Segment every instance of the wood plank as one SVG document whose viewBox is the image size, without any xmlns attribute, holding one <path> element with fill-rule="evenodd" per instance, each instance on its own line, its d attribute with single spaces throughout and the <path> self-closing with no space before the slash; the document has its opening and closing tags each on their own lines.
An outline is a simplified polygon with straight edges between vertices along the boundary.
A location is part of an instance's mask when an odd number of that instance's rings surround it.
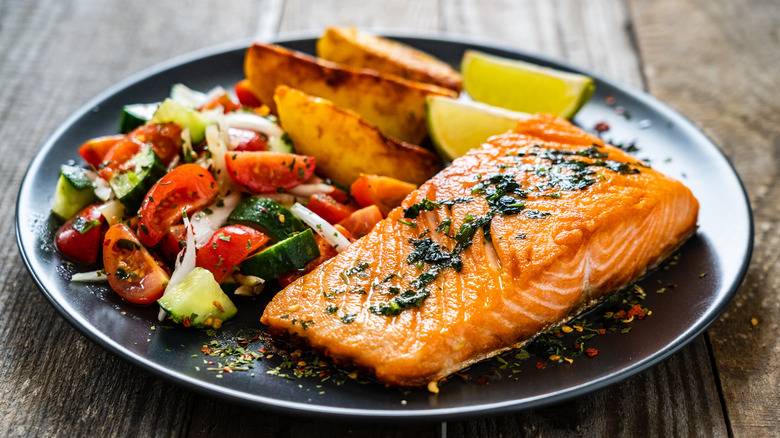
<svg viewBox="0 0 780 438">
<path fill-rule="evenodd" d="M 771 0 L 726 1 L 672 0 L 636 1 L 630 3 L 635 17 L 638 42 L 647 71 L 648 89 L 699 125 L 729 157 L 742 178 L 753 207 L 756 236 L 753 258 L 745 283 L 724 315 L 709 331 L 718 374 L 733 436 L 778 436 L 780 374 L 776 365 L 780 358 L 780 338 L 776 335 L 780 324 L 780 303 L 777 292 L 780 288 L 780 186 L 776 183 L 780 172 L 780 102 L 777 98 L 780 93 L 780 4 Z"/>
<path fill-rule="evenodd" d="M 262 4 L 252 1 L 234 2 L 235 9 L 216 15 L 223 2 L 199 2 L 197 7 L 182 8 L 180 2 L 157 2 L 87 1 L 40 0 L 34 2 L 0 2 L 0 75 L 3 79 L 0 96 L 0 155 L 14 159 L 0 160 L 0 171 L 9 190 L 0 191 L 0 209 L 13 211 L 17 189 L 28 163 L 49 134 L 76 108 L 105 88 L 128 75 L 172 56 L 207 46 L 254 35 L 257 23 L 241 20 L 243 12 L 259 17 Z M 6 396 L 0 411 L 4 434 L 20 436 L 179 436 L 187 427 L 188 415 L 193 399 L 192 394 L 115 358 L 74 330 L 44 299 L 27 274 L 17 250 L 13 231 L 14 215 L 3 215 L 0 224 L 5 231 L 0 238 L 0 280 L 4 293 L 0 295 L 0 342 L 2 346 L 0 388 Z"/>
</svg>

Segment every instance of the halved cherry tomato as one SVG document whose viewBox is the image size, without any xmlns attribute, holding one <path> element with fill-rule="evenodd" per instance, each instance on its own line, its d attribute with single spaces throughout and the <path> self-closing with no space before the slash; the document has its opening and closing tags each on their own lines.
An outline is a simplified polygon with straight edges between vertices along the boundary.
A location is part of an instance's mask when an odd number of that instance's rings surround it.
<svg viewBox="0 0 780 438">
<path fill-rule="evenodd" d="M 350 187 L 351 194 L 358 203 L 363 207 L 374 205 L 378 206 L 383 216 L 387 216 L 390 211 L 401 203 L 406 196 L 417 188 L 417 186 L 391 177 L 363 174 Z"/>
<path fill-rule="evenodd" d="M 149 143 L 153 150 L 166 166 L 178 155 L 181 148 L 182 137 L 181 139 L 182 128 L 178 124 L 172 123 L 163 123 L 159 124 L 150 124 L 141 126 L 132 131 L 128 134 L 128 138 L 132 138 L 144 143 Z"/>
<path fill-rule="evenodd" d="M 108 229 L 103 244 L 103 261 L 109 283 L 112 289 L 124 299 L 135 304 L 148 304 L 154 302 L 162 296 L 169 279 L 167 273 L 141 244 L 135 234 L 125 224 L 115 224 Z"/>
<path fill-rule="evenodd" d="M 277 278 L 278 283 L 283 287 L 285 287 L 304 275 L 312 271 L 322 263 L 337 255 L 338 253 L 330 243 L 319 235 L 315 234 L 315 239 L 317 242 L 320 253 L 319 257 L 313 260 L 306 265 L 303 270 L 295 270 L 284 274 Z"/>
<path fill-rule="evenodd" d="M 242 105 L 255 108 L 261 106 L 262 102 L 257 98 L 251 90 L 249 80 L 245 79 L 236 84 L 234 91 L 239 101 Z"/>
<path fill-rule="evenodd" d="M 238 270 L 239 264 L 249 256 L 268 243 L 271 239 L 261 232 L 250 227 L 242 225 L 229 225 L 216 231 L 207 243 L 198 249 L 196 259 L 196 266 L 204 268 L 210 271 L 218 283 L 222 283 L 229 275 Z"/>
<path fill-rule="evenodd" d="M 227 93 L 223 93 L 201 107 L 202 110 L 208 110 L 216 108 L 217 106 L 221 106 L 223 109 L 223 113 L 231 112 L 240 109 L 240 105 L 238 105 L 229 97 Z"/>
<path fill-rule="evenodd" d="M 276 192 L 281 189 L 288 189 L 299 185 L 308 179 L 313 174 L 315 167 L 315 159 L 309 156 L 265 151 L 244 151 L 242 152 L 227 152 L 225 158 L 227 171 L 234 182 L 254 192 L 261 193 Z"/>
<path fill-rule="evenodd" d="M 338 223 L 351 233 L 354 238 L 359 238 L 368 233 L 373 229 L 375 225 L 383 219 L 382 214 L 378 207 L 375 204 L 358 210 L 353 213 L 347 218 Z"/>
<path fill-rule="evenodd" d="M 169 227 L 179 222 L 183 216 L 182 210 L 189 213 L 205 206 L 212 202 L 218 193 L 217 183 L 208 171 L 196 164 L 190 163 L 176 167 L 162 178 L 150 189 L 139 210 L 140 219 L 139 224 L 139 238 L 145 246 L 152 247 L 160 241 Z"/>
<path fill-rule="evenodd" d="M 167 263 L 169 267 L 173 267 L 175 264 L 177 256 L 184 247 L 186 240 L 186 226 L 182 224 L 170 226 L 159 243 L 154 248 L 159 256 Z"/>
<path fill-rule="evenodd" d="M 98 166 L 98 174 L 105 180 L 109 181 L 115 172 L 124 170 L 125 163 L 143 149 L 143 144 L 135 139 L 125 139 L 116 143 L 108 152 L 104 157 L 104 161 Z"/>
<path fill-rule="evenodd" d="M 61 226 L 55 237 L 55 245 L 58 251 L 63 255 L 68 258 L 81 263 L 90 264 L 96 263 L 101 246 L 102 238 L 103 226 L 106 222 L 103 216 L 98 208 L 99 204 L 95 204 L 87 207 Z"/>
<path fill-rule="evenodd" d="M 268 149 L 267 137 L 266 138 L 257 132 L 251 130 L 235 128 L 229 128 L 228 131 L 230 141 L 234 151 L 264 151 Z"/>
<path fill-rule="evenodd" d="M 117 143 L 126 139 L 125 135 L 111 135 L 92 139 L 83 144 L 79 149 L 79 153 L 86 162 L 93 166 L 93 168 L 98 169 L 108 153 Z"/>
<path fill-rule="evenodd" d="M 323 193 L 312 194 L 307 204 L 307 208 L 331 224 L 335 224 L 345 219 L 357 210 L 354 207 L 340 203 L 330 196 Z"/>
</svg>

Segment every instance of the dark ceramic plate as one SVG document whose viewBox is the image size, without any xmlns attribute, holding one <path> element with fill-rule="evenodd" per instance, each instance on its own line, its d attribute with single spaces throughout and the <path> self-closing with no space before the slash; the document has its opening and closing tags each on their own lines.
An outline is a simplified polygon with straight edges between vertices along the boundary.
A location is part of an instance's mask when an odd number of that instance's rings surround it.
<svg viewBox="0 0 780 438">
<path fill-rule="evenodd" d="M 682 247 L 678 263 L 651 274 L 640 282 L 648 293 L 644 304 L 653 311 L 652 316 L 633 324 L 631 333 L 597 336 L 587 344 L 601 351 L 595 358 L 577 358 L 572 365 L 562 364 L 536 370 L 534 357 L 519 366 L 520 373 L 502 370 L 503 380 L 480 384 L 450 378 L 437 396 L 419 388 L 408 392 L 349 381 L 343 385 L 308 378 L 289 380 L 265 373 L 268 368 L 279 364 L 279 359 L 257 361 L 255 372 L 236 372 L 219 377 L 207 369 L 200 348 L 211 339 L 205 332 L 180 327 L 161 329 L 156 319 L 157 309 L 129 306 L 105 287 L 68 283 L 72 270 L 53 248 L 52 239 L 57 226 L 49 213 L 60 165 L 70 160 L 80 162 L 76 147 L 89 138 L 117 133 L 119 112 L 124 104 L 159 101 L 168 94 L 171 85 L 179 81 L 195 89 L 207 90 L 218 84 L 228 88 L 243 77 L 243 60 L 248 41 L 179 57 L 125 80 L 84 105 L 51 136 L 30 165 L 18 197 L 16 229 L 19 247 L 31 275 L 50 302 L 73 326 L 107 350 L 143 368 L 192 389 L 245 404 L 287 412 L 370 419 L 443 419 L 519 410 L 559 402 L 618 382 L 662 361 L 696 337 L 722 313 L 743 279 L 751 256 L 753 233 L 750 207 L 739 178 L 722 153 L 686 119 L 646 93 L 591 74 L 596 80 L 596 93 L 574 121 L 587 130 L 603 120 L 611 126 L 604 138 L 618 142 L 636 142 L 638 158 L 648 158 L 654 167 L 688 184 L 701 203 L 698 233 Z M 578 70 L 552 61 L 497 47 L 452 40 L 398 37 L 402 41 L 431 53 L 456 66 L 464 50 L 469 48 L 573 71 Z M 228 339 L 242 328 L 257 328 L 264 301 L 238 298 L 239 316 L 224 326 L 217 339 Z M 313 53 L 315 40 L 308 38 L 280 42 L 287 47 Z M 491 375 L 499 363 L 490 361 L 471 367 L 470 376 Z M 663 294 L 655 293 L 659 283 L 678 285 Z M 615 106 L 624 107 L 631 116 L 617 114 Z M 606 103 L 607 97 L 615 98 L 613 106 Z"/>
</svg>

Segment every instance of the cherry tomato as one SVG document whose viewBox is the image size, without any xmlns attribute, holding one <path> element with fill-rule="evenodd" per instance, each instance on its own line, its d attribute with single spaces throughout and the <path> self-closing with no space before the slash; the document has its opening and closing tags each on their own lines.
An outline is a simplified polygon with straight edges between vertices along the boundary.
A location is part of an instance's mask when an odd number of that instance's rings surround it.
<svg viewBox="0 0 780 438">
<path fill-rule="evenodd" d="M 228 132 L 231 144 L 234 151 L 264 151 L 268 149 L 267 138 L 256 132 L 251 130 L 235 128 L 229 128 Z"/>
<path fill-rule="evenodd" d="M 352 213 L 356 211 L 356 208 L 340 203 L 327 194 L 321 193 L 311 195 L 306 207 L 330 223 L 335 224 L 349 217 Z"/>
<path fill-rule="evenodd" d="M 364 174 L 350 186 L 350 190 L 351 194 L 358 203 L 363 207 L 374 205 L 378 206 L 383 216 L 387 216 L 390 211 L 401 203 L 406 196 L 418 187 L 413 184 L 389 177 Z"/>
<path fill-rule="evenodd" d="M 267 244 L 271 240 L 265 234 L 248 226 L 240 225 L 229 225 L 216 231 L 207 243 L 198 249 L 196 259 L 196 266 L 201 267 L 210 271 L 218 283 L 222 283 L 224 279 L 238 269 L 239 264 L 249 256 Z"/>
<path fill-rule="evenodd" d="M 141 142 L 150 144 L 153 150 L 166 166 L 178 155 L 181 148 L 182 136 L 181 138 L 182 129 L 178 124 L 172 123 L 164 123 L 160 124 L 150 124 L 141 126 L 132 131 L 128 134 L 128 138 L 135 139 Z"/>
<path fill-rule="evenodd" d="M 179 222 L 183 216 L 182 210 L 188 213 L 206 206 L 219 194 L 216 182 L 209 172 L 196 164 L 190 163 L 176 167 L 162 178 L 150 189 L 139 210 L 140 219 L 139 224 L 139 237 L 144 246 L 151 247 L 157 244 L 165 234 L 169 227 Z"/>
<path fill-rule="evenodd" d="M 223 113 L 231 112 L 240 109 L 240 106 L 231 100 L 227 93 L 223 93 L 201 107 L 202 110 L 208 110 L 216 108 L 217 106 L 221 106 L 223 109 Z"/>
<path fill-rule="evenodd" d="M 262 102 L 257 98 L 251 90 L 249 82 L 246 78 L 235 85 L 234 91 L 241 105 L 255 108 L 261 106 Z"/>
<path fill-rule="evenodd" d="M 261 193 L 276 192 L 280 189 L 287 189 L 297 186 L 307 180 L 313 174 L 315 167 L 315 159 L 309 156 L 265 151 L 244 151 L 242 152 L 227 152 L 225 158 L 227 171 L 234 182 L 254 192 Z"/>
<path fill-rule="evenodd" d="M 115 172 L 125 170 L 125 163 L 138 153 L 143 148 L 143 144 L 137 140 L 133 139 L 125 139 L 116 143 L 108 152 L 98 167 L 98 174 L 107 181 L 111 179 Z"/>
<path fill-rule="evenodd" d="M 93 264 L 97 262 L 98 255 L 101 247 L 103 226 L 106 222 L 103 216 L 98 208 L 99 204 L 95 204 L 87 207 L 61 226 L 55 237 L 55 245 L 58 251 L 66 257 L 77 262 L 88 264 Z"/>
<path fill-rule="evenodd" d="M 347 218 L 338 223 L 351 233 L 355 238 L 359 238 L 371 231 L 377 223 L 382 220 L 382 213 L 376 205 L 371 205 L 371 206 L 360 209 L 351 214 L 348 218 Z"/>
<path fill-rule="evenodd" d="M 319 235 L 315 234 L 315 239 L 318 245 L 320 253 L 319 257 L 313 260 L 306 265 L 303 270 L 295 270 L 284 274 L 277 278 L 278 283 L 283 287 L 285 287 L 304 275 L 312 271 L 322 263 L 337 255 L 338 253 L 330 243 Z"/>
<path fill-rule="evenodd" d="M 130 229 L 122 223 L 111 226 L 107 231 L 103 244 L 103 261 L 109 283 L 112 289 L 124 299 L 135 304 L 148 304 L 154 302 L 162 296 L 169 279 L 168 274 L 155 260 Z"/>
<path fill-rule="evenodd" d="M 125 135 L 111 135 L 92 139 L 82 145 L 79 149 L 79 153 L 85 161 L 91 165 L 97 170 L 103 162 L 105 157 L 108 153 L 117 143 L 126 139 Z"/>
<path fill-rule="evenodd" d="M 175 264 L 176 258 L 180 252 L 184 247 L 186 240 L 186 228 L 184 224 L 170 226 L 159 243 L 154 248 L 159 256 L 172 268 Z"/>
</svg>

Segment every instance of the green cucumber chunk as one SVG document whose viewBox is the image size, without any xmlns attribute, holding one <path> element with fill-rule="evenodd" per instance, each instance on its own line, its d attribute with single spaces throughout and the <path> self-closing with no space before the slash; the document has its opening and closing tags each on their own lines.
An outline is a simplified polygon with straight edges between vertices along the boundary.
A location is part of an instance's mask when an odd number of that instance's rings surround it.
<svg viewBox="0 0 780 438">
<path fill-rule="evenodd" d="M 310 228 L 302 232 L 294 235 L 241 262 L 241 272 L 246 275 L 252 275 L 267 280 L 274 279 L 285 273 L 298 269 L 302 269 L 311 261 L 319 257 L 320 253 L 314 234 Z"/>
<path fill-rule="evenodd" d="M 195 268 L 185 279 L 168 289 L 158 302 L 172 320 L 177 323 L 182 323 L 188 317 L 190 326 L 203 327 L 208 319 L 226 321 L 237 313 L 237 308 L 227 295 L 223 291 L 210 272 L 202 268 Z"/>
<path fill-rule="evenodd" d="M 272 137 L 268 143 L 268 147 L 269 151 L 280 153 L 293 153 L 295 152 L 293 143 L 286 131 L 281 137 Z"/>
<path fill-rule="evenodd" d="M 305 230 L 306 226 L 300 219 L 295 216 L 286 208 L 274 201 L 266 198 L 258 197 L 251 197 L 243 200 L 237 205 L 228 217 L 228 223 L 245 225 L 260 230 L 275 241 L 280 241 L 288 238 L 291 234 Z"/>
<path fill-rule="evenodd" d="M 160 103 L 155 103 L 153 104 L 134 104 L 124 106 L 120 118 L 120 133 L 125 134 L 130 132 L 136 128 L 145 124 L 152 118 Z"/>
<path fill-rule="evenodd" d="M 64 220 L 69 219 L 89 205 L 97 200 L 92 183 L 81 168 L 71 166 L 63 165 L 56 188 L 53 204 L 51 209 L 55 215 Z"/>
<path fill-rule="evenodd" d="M 189 129 L 191 140 L 193 144 L 197 144 L 201 142 L 205 139 L 205 131 L 207 126 L 214 123 L 206 119 L 202 113 L 188 107 L 181 103 L 168 98 L 161 103 L 150 120 L 151 123 L 163 123 L 172 122 L 177 124 L 183 128 Z"/>
<path fill-rule="evenodd" d="M 151 147 L 145 146 L 141 151 L 134 156 L 127 162 L 128 166 L 128 170 L 124 172 L 115 174 L 109 183 L 111 188 L 130 214 L 136 212 L 141 205 L 145 196 L 154 184 L 167 173 L 167 169 L 161 160 L 154 152 Z"/>
</svg>

